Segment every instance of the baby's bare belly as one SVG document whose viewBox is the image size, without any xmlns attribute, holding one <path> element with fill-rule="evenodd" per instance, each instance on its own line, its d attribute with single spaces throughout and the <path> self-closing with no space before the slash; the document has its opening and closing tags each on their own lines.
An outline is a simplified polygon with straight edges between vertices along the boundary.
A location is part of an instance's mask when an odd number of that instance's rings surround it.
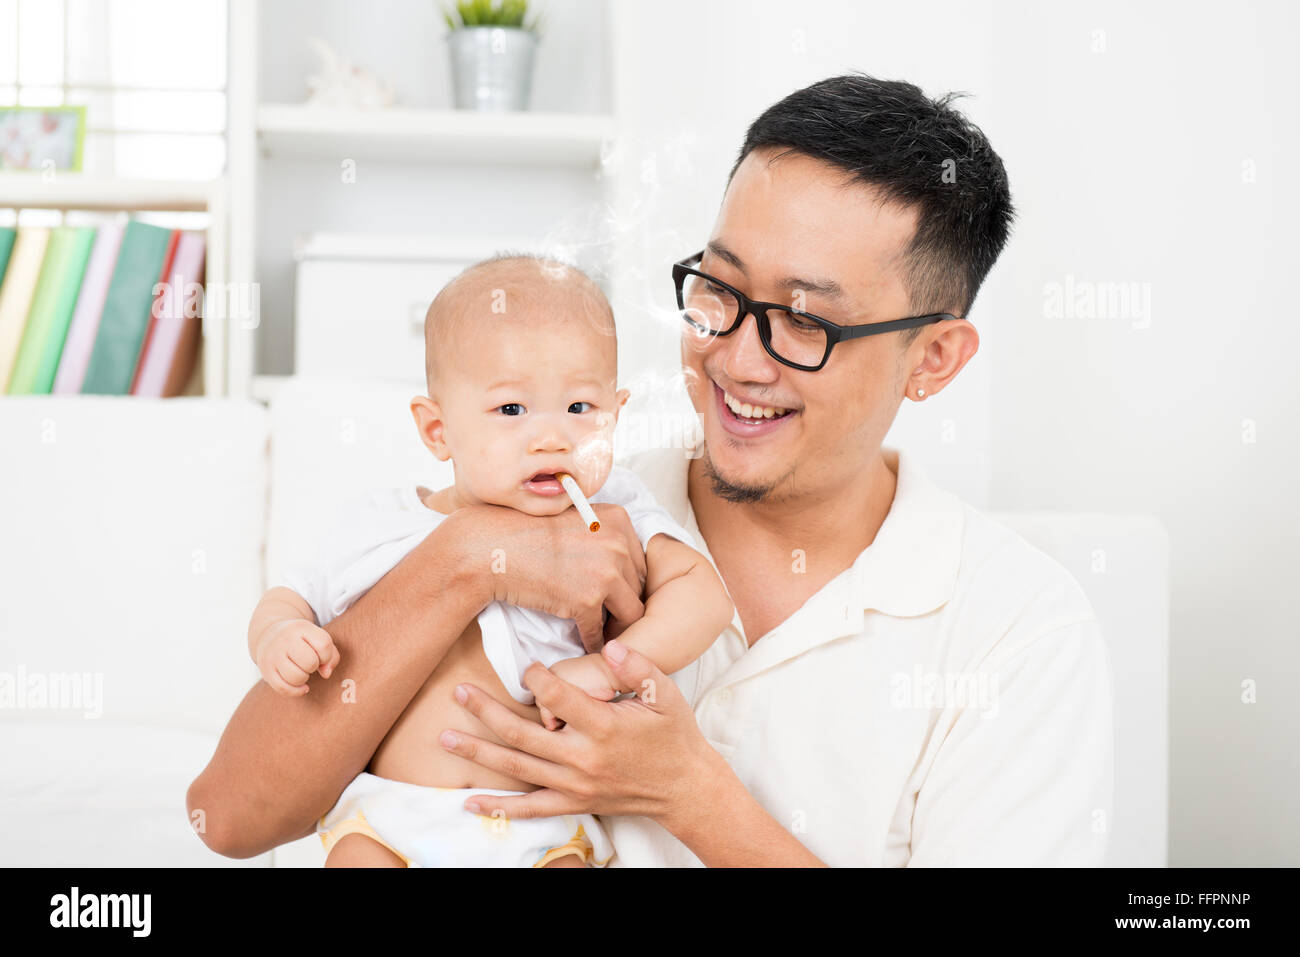
<svg viewBox="0 0 1300 957">
<path fill-rule="evenodd" d="M 455 701 L 453 691 L 460 682 L 472 683 L 520 716 L 540 724 L 537 707 L 521 704 L 510 697 L 489 663 L 482 649 L 480 632 L 476 620 L 462 634 L 384 739 L 372 759 L 368 771 L 383 778 L 428 786 L 451 788 L 482 788 L 525 791 L 534 790 L 535 786 L 486 768 L 446 751 L 439 743 L 439 736 L 446 729 L 463 731 L 492 742 L 501 742 L 486 726 Z"/>
</svg>

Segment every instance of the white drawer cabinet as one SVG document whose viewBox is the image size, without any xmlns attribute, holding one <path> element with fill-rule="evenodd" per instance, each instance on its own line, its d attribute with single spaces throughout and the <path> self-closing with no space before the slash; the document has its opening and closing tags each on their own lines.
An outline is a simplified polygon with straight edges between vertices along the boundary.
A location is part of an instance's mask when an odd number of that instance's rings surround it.
<svg viewBox="0 0 1300 957">
<path fill-rule="evenodd" d="M 295 302 L 295 374 L 316 377 L 353 377 L 396 380 L 418 384 L 424 381 L 423 320 L 429 304 L 444 284 L 464 268 L 503 249 L 527 249 L 527 243 L 441 242 L 412 237 L 388 237 L 317 234 L 302 243 L 296 251 L 297 267 Z"/>
</svg>

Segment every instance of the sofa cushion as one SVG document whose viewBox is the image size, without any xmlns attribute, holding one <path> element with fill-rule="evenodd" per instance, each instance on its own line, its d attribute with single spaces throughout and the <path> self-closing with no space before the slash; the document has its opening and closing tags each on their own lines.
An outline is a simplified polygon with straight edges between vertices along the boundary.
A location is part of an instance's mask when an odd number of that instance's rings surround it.
<svg viewBox="0 0 1300 957">
<path fill-rule="evenodd" d="M 0 402 L 0 444 L 5 450 L 5 466 L 0 471 L 0 590 L 0 703 L 7 676 L 12 699 L 0 708 L 0 726 L 23 721 L 114 722 L 218 733 L 257 675 L 246 653 L 246 624 L 260 590 L 266 506 L 266 411 L 256 403 L 235 400 L 72 397 L 9 398 Z"/>
</svg>

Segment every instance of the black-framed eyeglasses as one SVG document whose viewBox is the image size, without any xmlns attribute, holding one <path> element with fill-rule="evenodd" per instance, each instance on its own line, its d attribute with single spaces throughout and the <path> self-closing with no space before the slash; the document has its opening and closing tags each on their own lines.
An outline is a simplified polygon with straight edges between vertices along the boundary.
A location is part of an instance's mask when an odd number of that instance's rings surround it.
<svg viewBox="0 0 1300 957">
<path fill-rule="evenodd" d="M 672 265 L 678 305 L 686 322 L 702 337 L 710 338 L 729 335 L 740 327 L 748 313 L 755 317 L 761 342 L 768 354 L 782 364 L 804 371 L 817 371 L 824 367 L 834 346 L 841 341 L 909 329 L 957 317 L 945 312 L 861 325 L 841 325 L 783 304 L 752 300 L 730 285 L 693 267 L 702 261 L 702 251 Z"/>
</svg>

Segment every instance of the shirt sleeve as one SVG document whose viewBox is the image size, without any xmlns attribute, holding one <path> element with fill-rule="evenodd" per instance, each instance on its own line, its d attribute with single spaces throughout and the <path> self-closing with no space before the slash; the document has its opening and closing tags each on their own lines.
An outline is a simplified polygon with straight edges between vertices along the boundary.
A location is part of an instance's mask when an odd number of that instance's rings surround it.
<svg viewBox="0 0 1300 957">
<path fill-rule="evenodd" d="M 917 796 L 913 815 L 910 866 L 1101 866 L 1104 862 L 1112 808 L 1113 766 L 1113 713 L 1109 655 L 1095 618 L 1054 629 L 996 661 L 993 656 L 979 669 L 992 693 L 989 708 L 963 708 L 951 724 Z"/>
<path fill-rule="evenodd" d="M 286 586 L 298 594 L 311 606 L 319 625 L 324 626 L 340 615 L 428 534 L 440 519 L 435 513 L 405 507 L 399 490 L 384 489 L 371 492 L 350 501 L 341 507 L 319 542 L 299 549 L 297 558 L 271 583 Z"/>
<path fill-rule="evenodd" d="M 648 546 L 650 540 L 657 534 L 665 534 L 699 550 L 695 540 L 668 511 L 658 503 L 649 489 L 635 473 L 623 467 L 615 467 L 606 483 L 598 493 L 592 497 L 592 501 L 620 505 L 626 511 L 643 550 Z"/>
</svg>

